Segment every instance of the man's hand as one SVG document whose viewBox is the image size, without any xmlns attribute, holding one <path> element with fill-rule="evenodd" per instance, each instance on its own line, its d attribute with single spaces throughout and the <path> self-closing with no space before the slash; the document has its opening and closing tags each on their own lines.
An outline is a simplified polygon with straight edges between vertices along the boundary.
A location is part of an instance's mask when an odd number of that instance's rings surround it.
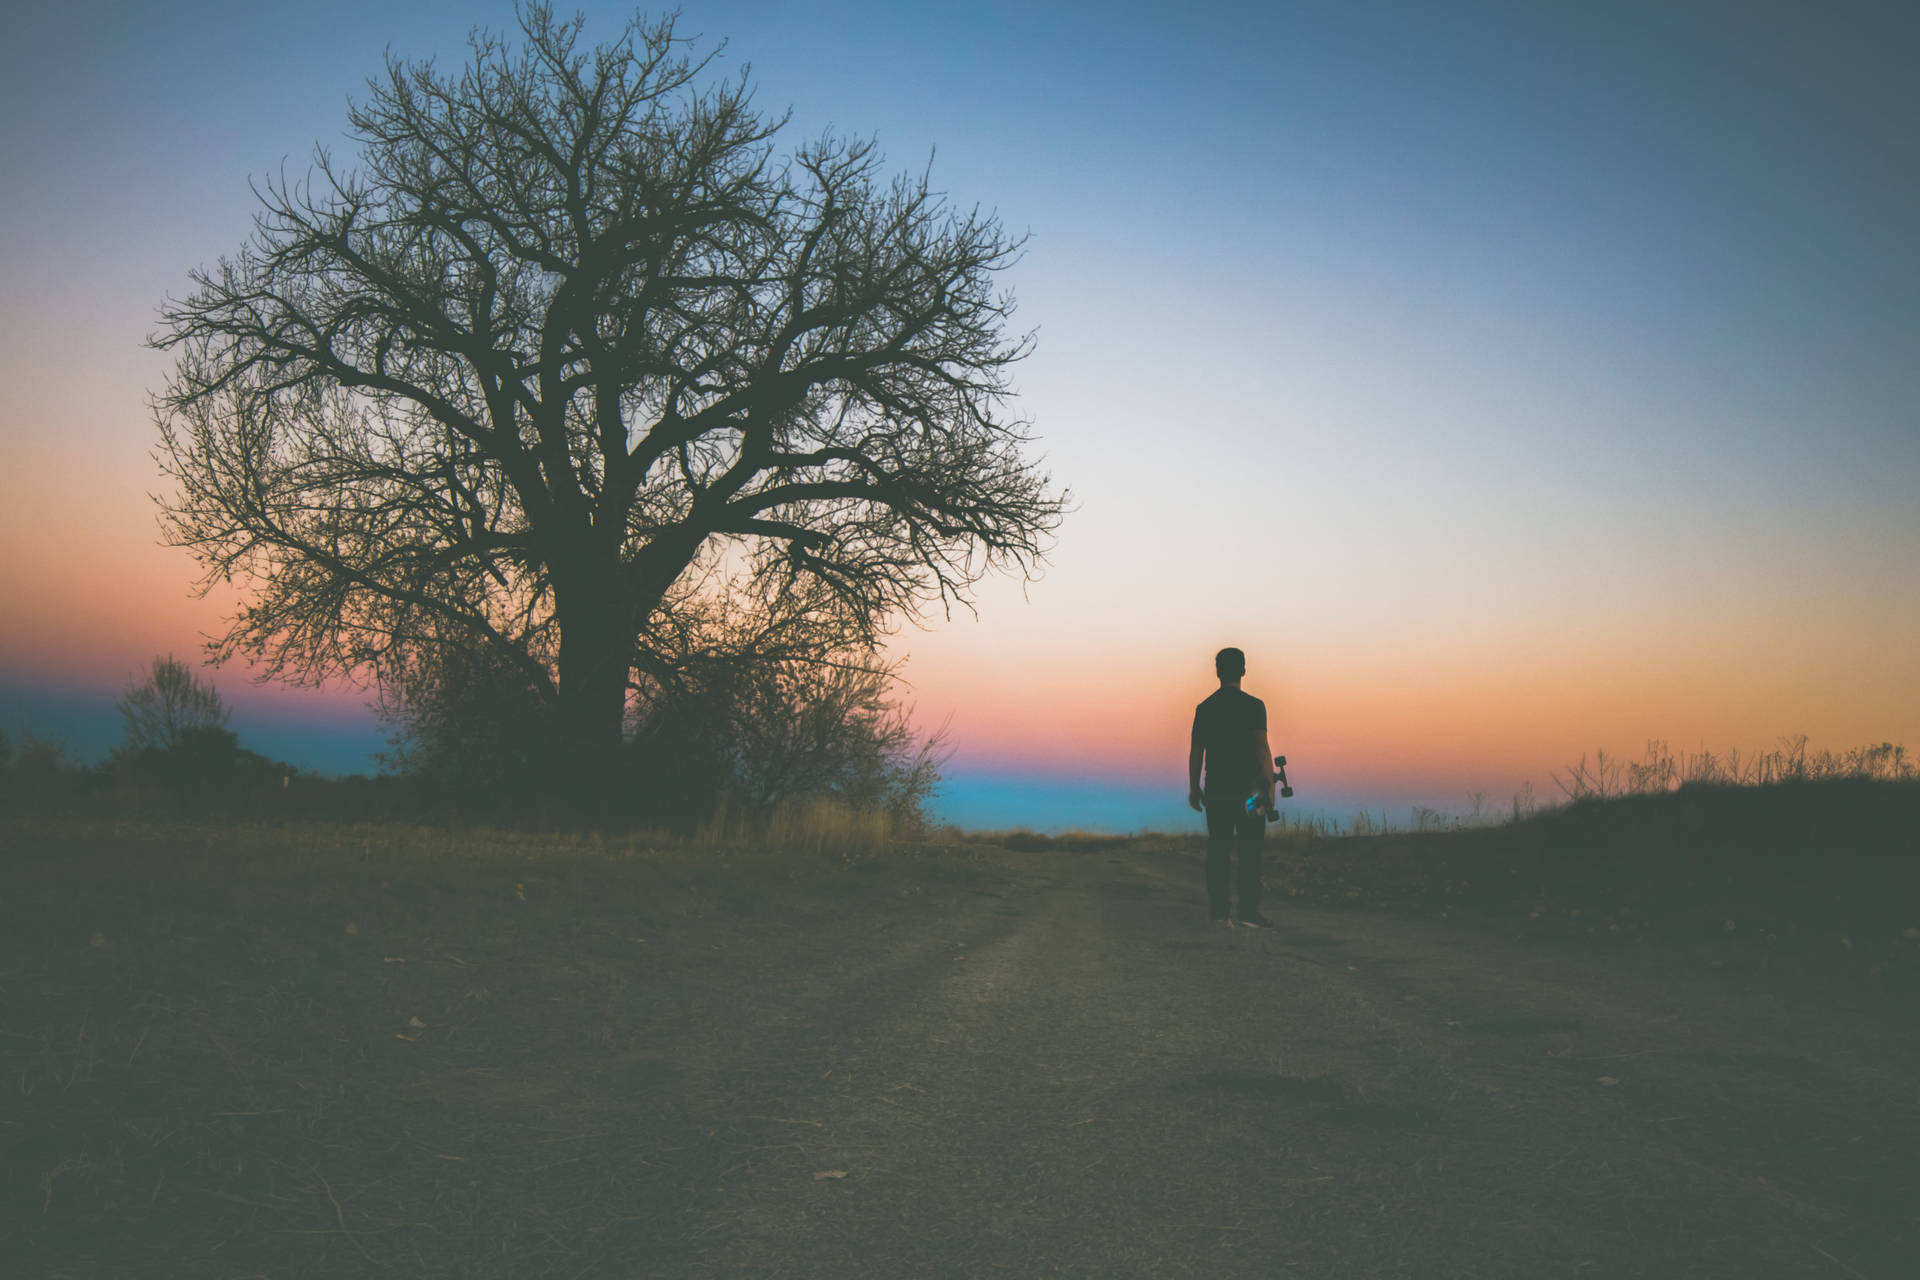
<svg viewBox="0 0 1920 1280">
<path fill-rule="evenodd" d="M 1196 785 L 1190 785 L 1188 801 L 1191 808 L 1196 811 L 1204 811 L 1204 797 L 1202 789 Z"/>
</svg>

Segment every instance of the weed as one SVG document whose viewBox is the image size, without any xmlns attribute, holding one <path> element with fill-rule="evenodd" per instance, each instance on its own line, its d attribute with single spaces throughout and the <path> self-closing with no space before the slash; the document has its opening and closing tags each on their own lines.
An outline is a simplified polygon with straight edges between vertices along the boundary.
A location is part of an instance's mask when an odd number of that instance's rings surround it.
<svg viewBox="0 0 1920 1280">
<path fill-rule="evenodd" d="M 1590 766 L 1585 754 L 1562 776 L 1554 774 L 1555 783 L 1569 801 L 1664 793 L 1686 786 L 1767 786 L 1781 783 L 1856 780 L 1895 782 L 1914 781 L 1920 774 L 1902 746 L 1887 742 L 1835 752 L 1825 749 L 1809 753 L 1807 734 L 1781 736 L 1777 749 L 1745 756 L 1735 747 L 1722 755 L 1706 749 L 1675 754 L 1665 740 L 1648 740 L 1642 760 L 1624 763 L 1599 750 Z"/>
</svg>

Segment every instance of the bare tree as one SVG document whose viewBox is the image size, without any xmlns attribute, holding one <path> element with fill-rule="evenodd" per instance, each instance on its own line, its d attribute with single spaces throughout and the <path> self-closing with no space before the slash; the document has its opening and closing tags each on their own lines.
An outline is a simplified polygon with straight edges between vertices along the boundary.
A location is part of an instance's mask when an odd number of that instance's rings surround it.
<svg viewBox="0 0 1920 1280">
<path fill-rule="evenodd" d="M 196 730 L 224 730 L 229 715 L 216 688 L 198 678 L 188 665 L 169 654 L 155 659 L 143 682 L 132 685 L 126 694 L 115 702 L 124 719 L 124 749 L 133 753 L 144 750 L 171 751 L 180 746 Z"/>
<path fill-rule="evenodd" d="M 155 410 L 176 495 L 163 504 L 170 538 L 200 558 L 205 586 L 240 575 L 253 591 L 213 655 L 249 654 L 283 679 L 388 679 L 424 644 L 482 649 L 519 670 L 577 751 L 604 759 L 618 746 L 628 689 L 716 653 L 755 660 L 807 659 L 881 635 L 895 617 L 961 601 L 987 572 L 1035 569 L 1065 502 L 1023 452 L 1029 424 L 1008 413 L 1009 369 L 1032 345 L 1005 332 L 1012 301 L 994 282 L 1021 249 L 992 215 L 950 207 L 923 176 L 885 178 L 871 142 L 822 136 L 777 159 L 771 140 L 785 122 L 755 112 L 746 75 L 702 87 L 715 52 L 690 57 L 669 20 L 631 22 L 614 42 L 583 52 L 580 26 L 534 3 L 519 9 L 523 46 L 478 31 L 458 76 L 392 59 L 349 116 L 361 167 L 343 171 L 322 149 L 306 182 L 267 181 L 250 241 L 165 308 L 154 345 L 178 354 Z"/>
</svg>

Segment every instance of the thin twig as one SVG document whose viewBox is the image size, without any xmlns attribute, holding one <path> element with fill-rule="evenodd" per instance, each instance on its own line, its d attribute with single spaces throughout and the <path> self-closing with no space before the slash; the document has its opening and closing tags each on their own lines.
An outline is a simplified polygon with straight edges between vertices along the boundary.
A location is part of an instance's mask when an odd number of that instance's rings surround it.
<svg viewBox="0 0 1920 1280">
<path fill-rule="evenodd" d="M 335 1209 L 340 1233 L 345 1235 L 354 1246 L 370 1264 L 379 1265 L 359 1242 L 356 1233 L 345 1226 L 343 1208 L 332 1191 L 329 1183 L 310 1162 L 306 1162 L 308 1167 L 320 1181 L 325 1193 Z"/>
<path fill-rule="evenodd" d="M 747 1119 L 790 1124 L 809 1125 L 815 1127 L 824 1127 L 823 1122 L 815 1120 L 748 1115 L 741 1118 Z"/>
<path fill-rule="evenodd" d="M 229 1064 L 231 1070 L 237 1075 L 242 1074 L 231 1051 L 210 1028 L 203 1023 L 202 1025 L 203 1031 L 221 1052 Z"/>
<path fill-rule="evenodd" d="M 150 1018 L 137 1041 L 127 1060 L 126 1067 L 130 1068 L 142 1046 L 154 1020 Z"/>
<path fill-rule="evenodd" d="M 1868 1280 L 1865 1276 L 1860 1272 L 1817 1245 L 1809 1245 L 1813 1250 L 1859 1280 Z"/>
</svg>

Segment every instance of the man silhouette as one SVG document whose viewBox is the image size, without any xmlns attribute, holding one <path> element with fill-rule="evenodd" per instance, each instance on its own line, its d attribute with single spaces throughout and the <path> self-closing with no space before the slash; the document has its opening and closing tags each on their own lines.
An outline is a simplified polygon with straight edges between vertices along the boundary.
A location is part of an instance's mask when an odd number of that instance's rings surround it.
<svg viewBox="0 0 1920 1280">
<path fill-rule="evenodd" d="M 1265 824 L 1264 813 L 1247 811 L 1246 799 L 1259 794 L 1268 812 L 1275 805 L 1265 703 L 1240 689 L 1246 662 L 1241 649 L 1228 647 L 1214 657 L 1220 688 L 1197 706 L 1192 729 L 1189 762 L 1189 804 L 1196 811 L 1205 811 L 1208 836 L 1206 879 L 1212 921 L 1271 929 L 1271 922 L 1261 914 L 1261 848 Z M 1230 916 L 1230 862 L 1237 851 L 1238 912 Z"/>
</svg>

